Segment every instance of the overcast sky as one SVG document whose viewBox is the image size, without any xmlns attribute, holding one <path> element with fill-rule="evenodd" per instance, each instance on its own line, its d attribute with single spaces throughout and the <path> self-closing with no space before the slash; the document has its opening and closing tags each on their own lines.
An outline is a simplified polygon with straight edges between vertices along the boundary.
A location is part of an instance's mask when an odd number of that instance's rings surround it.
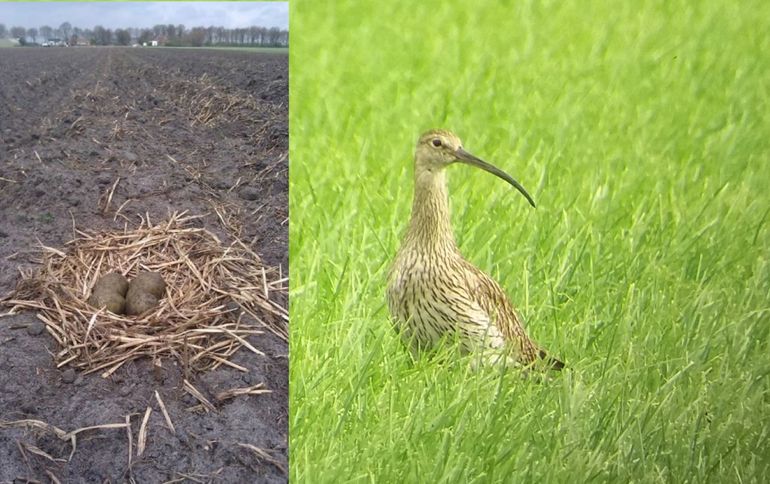
<svg viewBox="0 0 770 484">
<path fill-rule="evenodd" d="M 233 28 L 253 26 L 288 28 L 288 2 L 99 2 L 87 3 L 65 2 L 0 2 L 0 20 L 9 30 L 12 26 L 37 27 L 44 25 L 55 27 L 66 21 L 74 27 L 89 28 L 99 25 L 109 29 L 132 27 L 148 28 L 158 24 L 183 24 L 187 27 L 212 25 Z"/>
</svg>

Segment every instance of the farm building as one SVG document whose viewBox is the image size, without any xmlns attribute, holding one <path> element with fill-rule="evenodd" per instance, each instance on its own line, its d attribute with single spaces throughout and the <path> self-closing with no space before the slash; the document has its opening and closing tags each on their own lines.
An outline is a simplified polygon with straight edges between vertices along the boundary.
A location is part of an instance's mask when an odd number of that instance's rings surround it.
<svg viewBox="0 0 770 484">
<path fill-rule="evenodd" d="M 62 46 L 66 46 L 68 45 L 66 41 L 62 39 L 58 38 L 50 38 L 41 44 L 44 47 Z"/>
</svg>

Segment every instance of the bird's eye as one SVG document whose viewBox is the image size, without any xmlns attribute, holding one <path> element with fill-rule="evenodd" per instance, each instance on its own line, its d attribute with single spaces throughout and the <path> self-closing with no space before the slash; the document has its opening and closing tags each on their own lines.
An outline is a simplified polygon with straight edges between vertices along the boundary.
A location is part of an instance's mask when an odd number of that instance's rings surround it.
<svg viewBox="0 0 770 484">
<path fill-rule="evenodd" d="M 438 147 L 440 147 L 442 144 L 440 139 L 434 139 L 432 142 L 433 146 Z"/>
</svg>

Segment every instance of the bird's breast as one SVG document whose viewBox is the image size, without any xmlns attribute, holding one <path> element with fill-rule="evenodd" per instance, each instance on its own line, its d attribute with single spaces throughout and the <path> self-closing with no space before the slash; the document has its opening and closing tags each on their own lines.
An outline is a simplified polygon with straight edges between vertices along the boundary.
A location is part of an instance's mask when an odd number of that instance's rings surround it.
<svg viewBox="0 0 770 484">
<path fill-rule="evenodd" d="M 486 324 L 487 316 L 481 313 L 468 287 L 467 275 L 455 254 L 450 253 L 438 258 L 431 254 L 414 251 L 409 253 L 399 255 L 392 269 L 388 286 L 388 303 L 391 315 L 398 329 L 408 338 L 414 338 L 422 345 L 432 345 L 445 335 L 456 331 L 466 324 Z"/>
</svg>

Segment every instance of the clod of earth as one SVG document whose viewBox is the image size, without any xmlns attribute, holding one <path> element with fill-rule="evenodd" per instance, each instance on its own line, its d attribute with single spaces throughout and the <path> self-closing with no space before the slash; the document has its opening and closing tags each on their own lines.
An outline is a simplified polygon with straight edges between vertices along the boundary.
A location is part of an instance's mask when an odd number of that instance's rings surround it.
<svg viewBox="0 0 770 484">
<path fill-rule="evenodd" d="M 165 293 L 166 288 L 166 284 L 161 275 L 157 272 L 141 272 L 130 283 L 126 297 L 126 304 L 125 309 L 127 315 L 136 315 L 141 314 L 156 306 Z"/>
<path fill-rule="evenodd" d="M 69 384 L 74 382 L 77 376 L 77 375 L 74 369 L 70 368 L 64 370 L 61 375 L 62 382 Z"/>
<path fill-rule="evenodd" d="M 241 198 L 248 200 L 258 200 L 261 194 L 259 190 L 253 187 L 245 187 L 239 191 L 239 195 L 240 193 Z"/>
<path fill-rule="evenodd" d="M 106 309 L 116 314 L 123 314 L 126 302 L 125 298 L 129 285 L 128 281 L 122 274 L 112 272 L 100 277 L 95 284 L 91 295 L 88 300 L 88 303 L 95 308 L 101 308 L 106 307 Z"/>
<path fill-rule="evenodd" d="M 41 334 L 45 331 L 45 326 L 42 322 L 36 321 L 27 326 L 27 333 L 32 336 L 37 336 Z"/>
<path fill-rule="evenodd" d="M 135 153 L 128 151 L 124 151 L 123 154 L 123 158 L 128 161 L 131 162 L 135 162 L 139 160 L 139 158 Z"/>
</svg>

